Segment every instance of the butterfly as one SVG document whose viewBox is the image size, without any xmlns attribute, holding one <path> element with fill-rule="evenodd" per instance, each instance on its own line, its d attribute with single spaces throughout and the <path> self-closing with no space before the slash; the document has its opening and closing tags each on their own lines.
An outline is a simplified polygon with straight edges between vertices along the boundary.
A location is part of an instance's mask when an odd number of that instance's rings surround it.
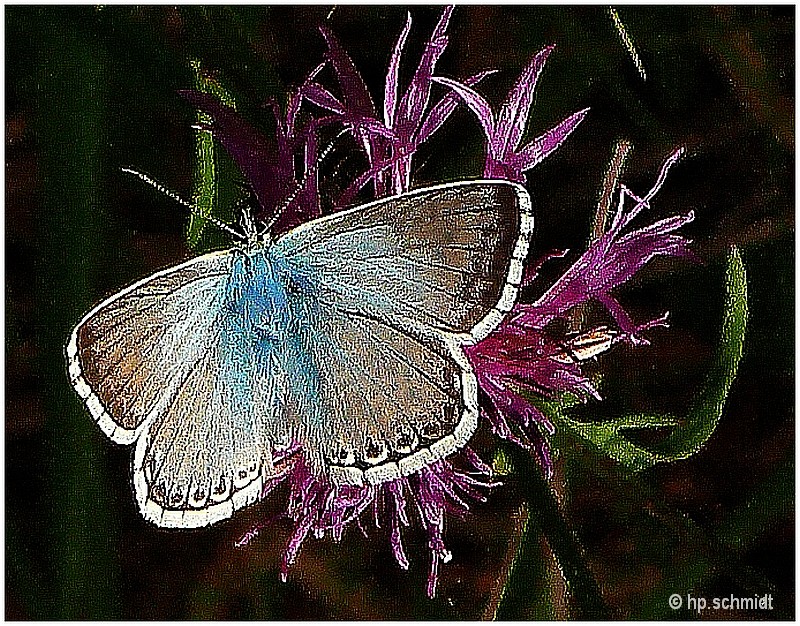
<svg viewBox="0 0 800 626">
<path fill-rule="evenodd" d="M 276 475 L 275 454 L 298 443 L 312 472 L 335 485 L 376 485 L 412 474 L 465 446 L 478 426 L 477 381 L 463 348 L 489 335 L 515 304 L 533 226 L 529 195 L 522 186 L 502 180 L 453 182 L 379 200 L 304 223 L 272 241 L 262 238 L 234 248 L 208 253 L 140 280 L 96 306 L 75 326 L 66 348 L 70 381 L 103 432 L 117 444 L 133 444 L 132 485 L 143 518 L 161 527 L 202 527 L 219 521 L 258 499 L 265 484 Z"/>
</svg>

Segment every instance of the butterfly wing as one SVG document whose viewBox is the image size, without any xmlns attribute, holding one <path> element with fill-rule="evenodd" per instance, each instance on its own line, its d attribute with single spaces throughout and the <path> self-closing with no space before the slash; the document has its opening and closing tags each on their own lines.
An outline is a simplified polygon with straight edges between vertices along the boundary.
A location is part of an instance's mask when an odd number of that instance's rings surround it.
<svg viewBox="0 0 800 626">
<path fill-rule="evenodd" d="M 275 423 L 283 408 L 280 385 L 285 379 L 282 368 L 275 362 L 271 370 L 259 368 L 246 350 L 235 350 L 233 346 L 244 347 L 244 343 L 235 338 L 233 344 L 221 336 L 226 332 L 222 330 L 207 344 L 207 349 L 188 372 L 166 408 L 147 423 L 137 442 L 133 462 L 133 480 L 137 502 L 145 518 L 159 526 L 172 527 L 200 527 L 229 517 L 237 510 L 257 500 L 267 478 L 275 474 L 271 454 L 277 442 Z M 224 330 L 224 323 L 217 321 L 215 328 Z"/>
<path fill-rule="evenodd" d="M 301 226 L 277 241 L 271 253 L 283 259 L 315 305 L 313 352 L 321 383 L 321 413 L 308 422 L 310 448 L 323 456 L 332 478 L 342 483 L 381 482 L 410 473 L 466 444 L 477 426 L 477 384 L 461 345 L 480 340 L 495 328 L 514 304 L 532 227 L 529 196 L 521 186 L 501 181 L 480 181 L 440 186 L 380 201 Z"/>
<path fill-rule="evenodd" d="M 226 253 L 212 253 L 158 273 L 131 286 L 103 302 L 88 313 L 73 331 L 66 349 L 71 382 L 104 433 L 117 443 L 130 444 L 137 438 L 147 417 L 160 409 L 168 390 L 177 385 L 186 369 L 199 358 L 200 351 L 209 339 L 220 304 L 221 286 L 228 271 L 229 259 Z"/>
<path fill-rule="evenodd" d="M 476 380 L 458 343 L 432 332 L 427 338 L 360 313 L 321 307 L 317 310 L 315 339 L 311 349 L 314 361 L 319 364 L 319 395 L 304 429 L 304 448 L 308 462 L 328 472 L 334 482 L 356 485 L 381 483 L 411 474 L 465 445 L 477 427 L 478 416 Z"/>
<path fill-rule="evenodd" d="M 503 180 L 456 183 L 428 188 L 400 196 L 379 201 L 302 225 L 281 238 L 275 245 L 278 254 L 291 261 L 299 275 L 307 274 L 319 288 L 318 298 L 338 306 L 369 313 L 391 325 L 403 319 L 443 331 L 470 335 L 473 342 L 482 339 L 496 327 L 515 302 L 533 225 L 529 196 L 523 187 Z"/>
<path fill-rule="evenodd" d="M 233 266 L 241 251 L 227 251 L 206 255 L 156 274 L 129 287 L 93 309 L 75 329 L 66 348 L 72 383 L 103 431 L 118 444 L 137 442 L 133 462 L 133 479 L 137 501 L 145 518 L 159 525 L 188 527 L 205 525 L 226 517 L 258 497 L 265 476 L 273 472 L 266 428 L 280 410 L 281 368 L 268 372 L 269 363 L 256 366 L 241 338 L 227 322 Z"/>
</svg>

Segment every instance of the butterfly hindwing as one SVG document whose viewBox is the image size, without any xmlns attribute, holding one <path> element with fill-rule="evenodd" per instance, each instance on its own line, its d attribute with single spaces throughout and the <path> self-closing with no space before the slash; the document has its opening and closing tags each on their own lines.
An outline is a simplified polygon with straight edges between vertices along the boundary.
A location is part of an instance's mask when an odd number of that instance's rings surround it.
<svg viewBox="0 0 800 626">
<path fill-rule="evenodd" d="M 464 445 L 477 427 L 477 387 L 475 379 L 458 345 L 434 332 L 425 339 L 367 316 L 348 311 L 322 310 L 317 317 L 317 338 L 312 349 L 315 361 L 326 364 L 320 370 L 320 388 L 319 417 L 308 422 L 307 437 L 310 450 L 318 450 L 334 482 L 351 484 L 378 483 L 408 475 Z"/>
<path fill-rule="evenodd" d="M 306 299 L 290 293 L 288 276 L 279 262 L 270 262 L 267 248 L 259 247 L 248 250 L 231 250 L 229 268 L 220 290 L 221 306 L 212 326 L 214 335 L 169 401 L 168 407 L 149 422 L 137 444 L 133 465 L 135 492 L 144 517 L 164 527 L 200 527 L 231 516 L 233 512 L 257 500 L 267 479 L 276 475 L 271 451 L 295 440 L 305 441 L 304 416 L 315 415 L 318 382 L 317 367 L 309 357 L 310 332 Z"/>
<path fill-rule="evenodd" d="M 256 418 L 254 408 L 270 412 L 276 409 L 276 398 L 261 396 L 255 401 L 239 402 L 237 389 L 245 380 L 234 380 L 230 373 L 231 357 L 220 353 L 225 344 L 217 340 L 210 343 L 207 350 L 189 371 L 166 409 L 148 423 L 137 443 L 133 464 L 134 485 L 138 504 L 146 519 L 162 526 L 175 527 L 191 527 L 204 526 L 224 518 L 258 498 L 265 478 L 273 473 L 271 452 L 273 444 L 267 432 L 268 421 Z M 283 377 L 279 370 L 268 378 L 247 369 L 246 388 L 259 389 L 262 393 Z"/>
</svg>

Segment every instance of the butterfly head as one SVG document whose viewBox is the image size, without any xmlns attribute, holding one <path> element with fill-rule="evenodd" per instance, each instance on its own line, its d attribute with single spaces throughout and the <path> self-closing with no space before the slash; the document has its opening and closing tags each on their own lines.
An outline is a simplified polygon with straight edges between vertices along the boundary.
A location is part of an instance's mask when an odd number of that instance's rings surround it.
<svg viewBox="0 0 800 626">
<path fill-rule="evenodd" d="M 261 223 L 254 219 L 248 207 L 244 206 L 241 208 L 240 227 L 242 232 L 240 236 L 239 242 L 241 246 L 245 251 L 250 252 L 261 248 L 268 247 L 274 240 L 269 226 Z"/>
</svg>

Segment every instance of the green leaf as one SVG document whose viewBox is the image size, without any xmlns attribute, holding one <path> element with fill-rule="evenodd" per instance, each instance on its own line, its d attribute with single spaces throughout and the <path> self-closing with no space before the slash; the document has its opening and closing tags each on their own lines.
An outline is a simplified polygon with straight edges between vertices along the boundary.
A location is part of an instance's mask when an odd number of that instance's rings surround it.
<svg viewBox="0 0 800 626">
<path fill-rule="evenodd" d="M 643 447 L 629 440 L 624 434 L 626 430 L 678 427 L 678 421 L 670 416 L 630 415 L 609 421 L 593 423 L 583 422 L 574 419 L 552 403 L 545 410 L 557 425 L 567 428 L 593 444 L 608 456 L 634 470 L 640 470 L 651 466 L 658 462 L 672 459 L 661 458 L 658 453 Z"/>
<path fill-rule="evenodd" d="M 553 421 L 590 442 L 604 453 L 632 470 L 638 471 L 662 462 L 671 462 L 691 456 L 703 447 L 717 427 L 731 386 L 736 376 L 743 349 L 748 315 L 746 273 L 740 252 L 734 247 L 728 258 L 725 282 L 725 312 L 719 348 L 704 387 L 687 416 L 682 419 L 667 415 L 634 414 L 603 422 L 583 422 L 570 417 L 564 404 L 547 403 L 543 408 Z M 666 439 L 649 447 L 636 444 L 625 436 L 626 431 L 669 427 L 673 430 Z"/>
<path fill-rule="evenodd" d="M 215 142 L 211 131 L 202 129 L 213 121 L 207 113 L 197 111 L 197 128 L 195 132 L 195 163 L 193 179 L 192 201 L 199 213 L 191 214 L 186 236 L 189 246 L 196 249 L 200 246 L 202 234 L 208 222 L 202 217 L 212 215 L 217 208 L 218 194 L 218 177 Z M 226 105 L 235 108 L 235 104 L 231 95 L 217 80 L 203 72 L 200 62 L 193 59 L 190 64 L 195 80 L 195 88 L 200 91 L 214 95 Z"/>
<path fill-rule="evenodd" d="M 500 476 L 507 476 L 513 472 L 513 466 L 511 460 L 502 448 L 501 448 L 496 451 L 492 464 L 492 471 Z"/>
</svg>

